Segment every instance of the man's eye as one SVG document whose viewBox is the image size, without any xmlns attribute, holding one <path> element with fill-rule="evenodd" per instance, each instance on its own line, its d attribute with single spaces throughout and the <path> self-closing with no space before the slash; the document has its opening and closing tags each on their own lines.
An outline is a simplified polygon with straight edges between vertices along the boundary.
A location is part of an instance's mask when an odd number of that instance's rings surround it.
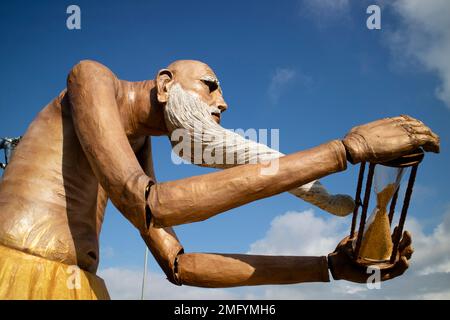
<svg viewBox="0 0 450 320">
<path fill-rule="evenodd" d="M 218 84 L 216 82 L 207 80 L 202 80 L 205 85 L 208 86 L 210 93 L 218 89 Z"/>
</svg>

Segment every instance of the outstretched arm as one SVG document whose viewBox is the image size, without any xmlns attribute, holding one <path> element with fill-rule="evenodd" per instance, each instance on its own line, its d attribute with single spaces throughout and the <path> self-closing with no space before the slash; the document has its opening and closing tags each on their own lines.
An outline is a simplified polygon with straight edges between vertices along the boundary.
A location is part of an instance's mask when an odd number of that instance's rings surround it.
<svg viewBox="0 0 450 320">
<path fill-rule="evenodd" d="M 277 173 L 270 175 L 260 174 L 269 164 L 248 164 L 204 175 L 196 176 L 180 180 L 161 183 L 152 186 L 148 202 L 156 226 L 168 226 L 205 220 L 217 214 L 253 201 L 284 192 L 322 177 L 340 171 L 345 170 L 347 165 L 345 148 L 341 141 L 335 140 L 308 150 L 288 155 L 272 161 L 279 161 Z"/>
<path fill-rule="evenodd" d="M 306 282 L 324 282 L 329 280 L 326 257 L 295 257 L 273 256 L 260 256 L 233 254 L 221 254 L 185 253 L 172 227 L 158 228 L 152 226 L 145 232 L 140 234 L 170 282 L 179 285 L 187 285 L 205 287 L 228 287 L 250 285 L 283 284 Z M 144 171 L 152 180 L 156 181 L 153 169 L 151 152 L 150 139 L 148 138 L 142 149 L 137 153 L 137 157 Z"/>
<path fill-rule="evenodd" d="M 281 284 L 290 284 L 308 282 L 330 282 L 329 269 L 335 280 L 345 280 L 360 283 L 365 283 L 372 273 L 365 268 L 354 263 L 346 251 L 351 250 L 351 241 L 346 237 L 332 253 L 327 257 L 264 256 L 235 254 L 199 253 L 185 253 L 172 229 L 168 228 L 157 228 L 151 227 L 148 233 L 143 237 L 169 280 L 176 285 L 185 285 L 214 288 L 258 285 Z M 408 267 L 408 261 L 412 256 L 411 237 L 406 231 L 399 247 L 399 259 L 390 269 L 382 270 L 380 280 L 385 281 L 402 275 Z"/>
<path fill-rule="evenodd" d="M 151 227 L 144 233 L 140 234 L 170 282 L 179 285 L 187 285 L 203 287 L 226 287 L 275 284 L 289 284 L 305 282 L 329 282 L 327 261 L 326 257 L 265 256 L 233 254 L 199 253 L 184 253 L 183 247 L 171 227 L 159 228 Z"/>
<path fill-rule="evenodd" d="M 326 257 L 306 257 L 284 256 L 266 256 L 231 254 L 214 254 L 191 253 L 180 255 L 177 260 L 177 276 L 181 284 L 204 287 L 228 287 L 258 285 L 281 284 L 290 284 L 308 282 L 329 282 L 328 268 Z"/>
<path fill-rule="evenodd" d="M 332 173 L 346 169 L 347 159 L 354 164 L 363 161 L 369 161 L 374 163 L 388 161 L 409 153 L 420 147 L 427 151 L 439 153 L 440 147 L 440 138 L 420 121 L 405 115 L 397 117 L 381 119 L 352 129 L 342 141 L 335 140 L 311 149 L 285 156 L 280 158 L 277 172 L 273 175 L 260 174 L 265 164 L 249 164 L 210 174 L 156 185 L 152 187 L 148 203 L 152 212 L 155 226 L 162 226 L 172 225 L 203 220 L 216 214 L 246 203 L 289 190 L 296 186 L 305 184 Z"/>
</svg>

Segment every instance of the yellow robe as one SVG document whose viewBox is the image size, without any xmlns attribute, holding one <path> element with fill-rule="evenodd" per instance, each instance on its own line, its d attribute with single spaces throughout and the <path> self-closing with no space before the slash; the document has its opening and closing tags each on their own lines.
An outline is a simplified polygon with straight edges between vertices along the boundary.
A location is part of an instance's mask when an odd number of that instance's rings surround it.
<svg viewBox="0 0 450 320">
<path fill-rule="evenodd" d="M 42 300 L 46 299 L 71 300 L 86 300 L 109 299 L 109 295 L 103 279 L 100 278 L 75 266 L 71 266 L 39 257 L 6 247 L 0 245 L 0 299 L 28 300 L 31 299 Z"/>
</svg>

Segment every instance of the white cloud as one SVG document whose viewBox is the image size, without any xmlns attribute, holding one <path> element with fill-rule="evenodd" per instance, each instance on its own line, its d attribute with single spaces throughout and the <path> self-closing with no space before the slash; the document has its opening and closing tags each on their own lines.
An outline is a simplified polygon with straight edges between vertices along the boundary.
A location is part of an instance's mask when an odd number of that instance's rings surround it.
<svg viewBox="0 0 450 320">
<path fill-rule="evenodd" d="M 420 222 L 413 218 L 408 220 L 407 227 L 413 235 L 413 244 L 415 249 L 414 258 L 414 262 L 412 265 L 412 269 L 417 270 L 418 274 L 426 275 L 439 272 L 450 273 L 450 210 L 449 208 L 443 217 L 443 221 L 435 228 L 431 234 L 426 235 L 421 228 Z"/>
<path fill-rule="evenodd" d="M 332 217 L 325 219 L 315 216 L 313 210 L 307 210 L 303 212 L 288 212 L 285 214 L 277 217 L 272 221 L 269 229 L 264 238 L 251 244 L 249 253 L 253 254 L 286 255 L 325 255 L 333 250 L 338 242 L 343 238 L 348 231 L 348 219 L 341 219 Z"/>
<path fill-rule="evenodd" d="M 402 0 L 384 1 L 378 0 L 377 4 L 383 7 L 382 17 L 385 10 L 391 10 L 399 17 L 399 24 L 395 31 L 383 26 L 383 29 L 388 36 L 387 41 L 391 49 L 393 57 L 398 65 L 407 66 L 413 70 L 420 66 L 427 71 L 435 73 L 441 81 L 435 91 L 436 97 L 441 100 L 450 108 L 450 58 L 450 4 L 449 0 Z M 301 15 L 312 18 L 314 23 L 320 27 L 326 26 L 335 22 L 342 23 L 343 19 L 347 23 L 351 21 L 350 14 L 350 0 L 301 0 L 300 5 Z M 373 3 L 365 1 L 368 5 Z"/>
<path fill-rule="evenodd" d="M 274 104 L 278 103 L 279 99 L 281 95 L 289 84 L 296 76 L 296 71 L 292 69 L 286 68 L 277 68 L 275 72 L 272 77 L 268 90 L 269 97 Z"/>
<path fill-rule="evenodd" d="M 434 72 L 439 76 L 441 83 L 436 89 L 436 96 L 450 107 L 450 8 L 450 1 L 446 0 L 397 0 L 391 4 L 400 19 L 401 23 L 397 31 L 391 34 L 389 38 L 389 42 L 392 50 L 397 59 L 407 59 L 409 62 L 414 61 L 425 67 L 426 70 Z"/>
</svg>

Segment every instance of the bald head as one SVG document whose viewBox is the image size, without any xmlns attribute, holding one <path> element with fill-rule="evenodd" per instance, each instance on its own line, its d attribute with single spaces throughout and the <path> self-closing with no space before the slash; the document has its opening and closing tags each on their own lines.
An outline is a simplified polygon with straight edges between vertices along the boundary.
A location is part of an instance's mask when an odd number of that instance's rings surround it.
<svg viewBox="0 0 450 320">
<path fill-rule="evenodd" d="M 169 65 L 167 68 L 169 70 L 177 77 L 196 77 L 200 78 L 204 75 L 209 75 L 217 78 L 215 74 L 211 68 L 207 64 L 197 60 L 177 60 Z"/>
<path fill-rule="evenodd" d="M 167 102 L 168 95 L 167 94 L 170 88 L 174 84 L 178 84 L 185 90 L 197 96 L 205 103 L 215 110 L 220 110 L 220 112 L 214 114 L 214 119 L 218 122 L 220 121 L 221 113 L 227 109 L 227 105 L 224 100 L 220 84 L 216 75 L 212 69 L 206 64 L 200 61 L 194 60 L 179 60 L 172 63 L 165 69 L 160 70 L 157 76 L 158 99 L 163 103 Z"/>
</svg>

